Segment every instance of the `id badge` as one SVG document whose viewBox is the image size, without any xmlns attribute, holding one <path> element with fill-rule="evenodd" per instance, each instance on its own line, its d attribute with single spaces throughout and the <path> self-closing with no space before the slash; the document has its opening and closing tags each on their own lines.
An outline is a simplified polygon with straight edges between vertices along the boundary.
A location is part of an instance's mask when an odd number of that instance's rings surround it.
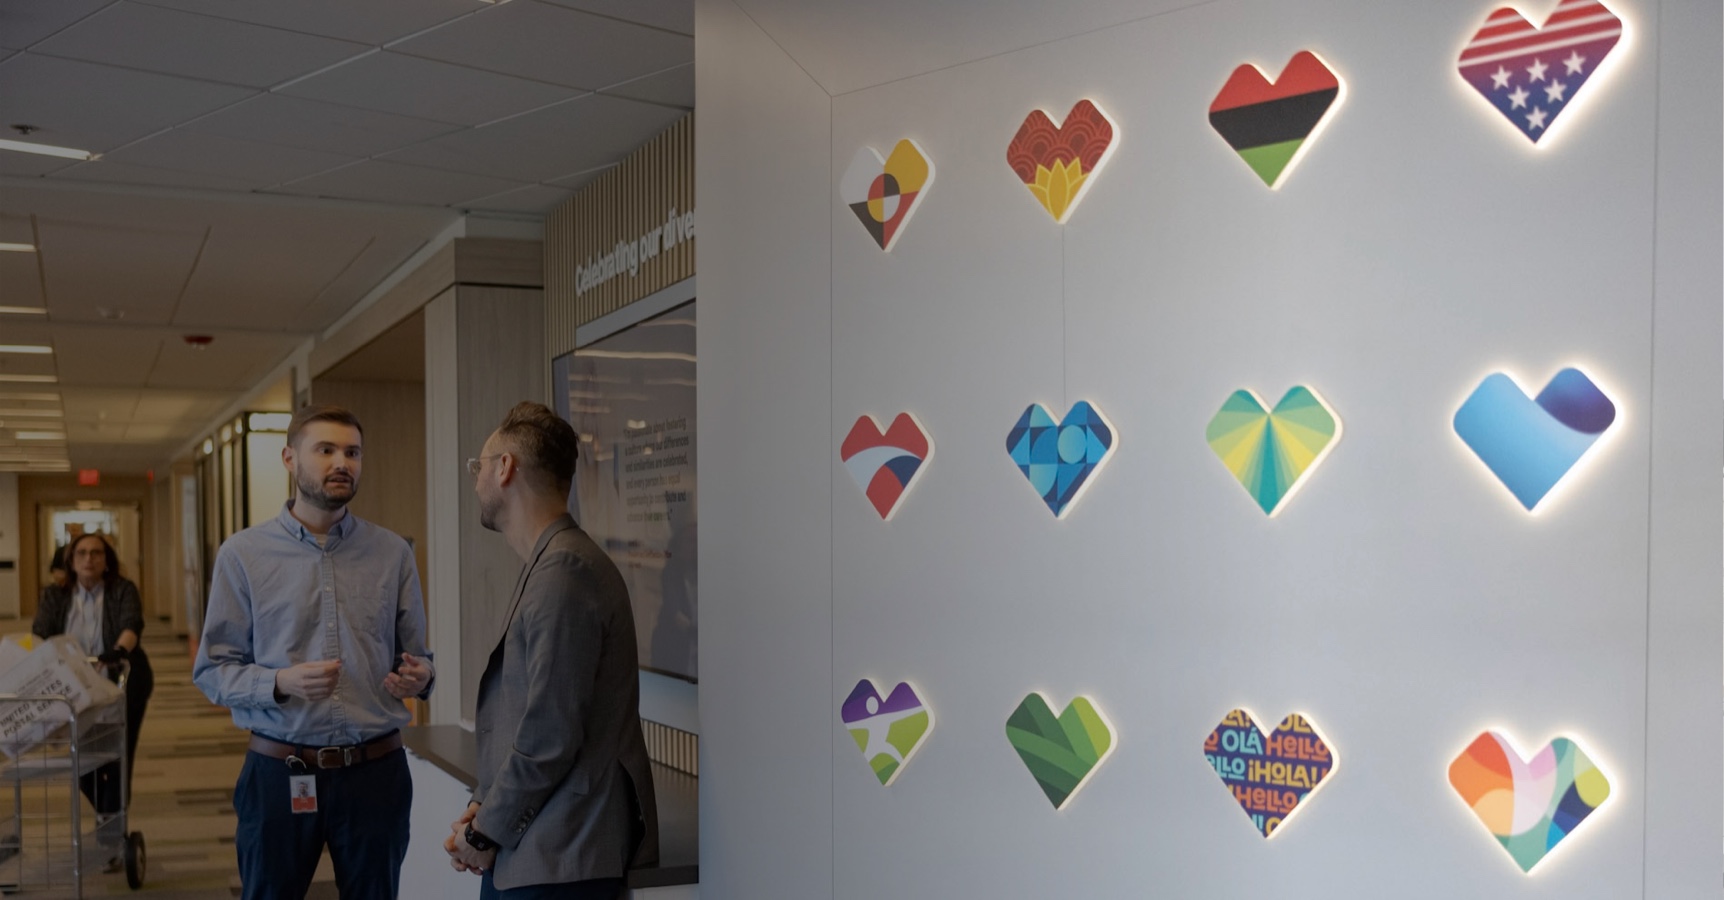
<svg viewBox="0 0 1724 900">
<path fill-rule="evenodd" d="M 296 775 L 289 778 L 291 812 L 295 814 L 308 814 L 318 812 L 316 779 L 314 775 Z"/>
</svg>

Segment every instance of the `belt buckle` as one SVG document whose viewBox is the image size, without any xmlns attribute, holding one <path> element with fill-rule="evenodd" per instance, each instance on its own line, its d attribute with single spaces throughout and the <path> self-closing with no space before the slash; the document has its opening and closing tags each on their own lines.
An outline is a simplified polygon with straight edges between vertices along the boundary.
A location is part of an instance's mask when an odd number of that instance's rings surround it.
<svg viewBox="0 0 1724 900">
<path fill-rule="evenodd" d="M 347 748 L 331 746 L 319 748 L 316 752 L 316 763 L 320 769 L 335 769 L 352 764 L 352 753 L 355 748 Z M 333 757 L 333 761 L 325 761 Z"/>
</svg>

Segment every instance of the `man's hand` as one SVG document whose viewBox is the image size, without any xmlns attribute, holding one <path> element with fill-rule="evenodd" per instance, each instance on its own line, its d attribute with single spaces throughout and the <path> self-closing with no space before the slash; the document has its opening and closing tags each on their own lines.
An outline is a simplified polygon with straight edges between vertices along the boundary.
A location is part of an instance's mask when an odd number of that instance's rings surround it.
<svg viewBox="0 0 1724 900">
<path fill-rule="evenodd" d="M 401 663 L 397 670 L 386 675 L 383 681 L 383 687 L 393 697 L 404 700 L 420 695 L 428 688 L 434 671 L 427 661 L 404 652 L 401 656 Z"/>
<path fill-rule="evenodd" d="M 470 803 L 461 816 L 451 824 L 451 835 L 444 841 L 444 849 L 450 855 L 452 868 L 459 872 L 471 872 L 475 874 L 481 874 L 493 866 L 496 854 L 495 850 L 487 851 L 482 853 L 473 849 L 465 840 L 465 828 L 475 819 L 480 803 Z"/>
<path fill-rule="evenodd" d="M 296 697 L 309 701 L 321 701 L 332 695 L 338 682 L 341 664 L 339 660 L 306 662 L 275 672 L 275 689 L 278 694 Z"/>
</svg>

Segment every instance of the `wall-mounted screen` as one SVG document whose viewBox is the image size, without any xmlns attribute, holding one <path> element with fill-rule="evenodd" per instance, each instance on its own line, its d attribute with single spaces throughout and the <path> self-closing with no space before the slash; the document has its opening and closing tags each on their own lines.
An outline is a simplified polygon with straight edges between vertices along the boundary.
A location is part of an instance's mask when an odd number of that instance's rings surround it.
<svg viewBox="0 0 1724 900">
<path fill-rule="evenodd" d="M 696 396 L 696 304 L 692 301 L 591 342 L 554 360 L 553 375 L 557 408 L 580 435 L 581 453 L 570 503 L 576 521 L 611 555 L 629 584 L 641 667 L 692 680 L 697 679 Z"/>
</svg>

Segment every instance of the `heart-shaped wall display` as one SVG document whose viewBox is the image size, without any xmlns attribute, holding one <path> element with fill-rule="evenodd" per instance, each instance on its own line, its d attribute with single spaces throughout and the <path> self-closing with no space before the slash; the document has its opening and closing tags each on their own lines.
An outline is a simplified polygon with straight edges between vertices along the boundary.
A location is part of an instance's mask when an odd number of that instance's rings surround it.
<svg viewBox="0 0 1724 900">
<path fill-rule="evenodd" d="M 1234 391 L 1207 425 L 1206 439 L 1216 455 L 1266 514 L 1273 516 L 1337 443 L 1341 430 L 1340 420 L 1313 389 L 1301 385 L 1288 389 L 1272 411 L 1265 408 L 1258 395 L 1248 390 Z"/>
<path fill-rule="evenodd" d="M 934 725 L 933 713 L 909 683 L 900 683 L 883 699 L 870 679 L 864 679 L 858 682 L 841 706 L 841 719 L 881 785 L 888 786 L 898 777 L 904 766 L 926 740 Z"/>
<path fill-rule="evenodd" d="M 1204 742 L 1205 758 L 1265 839 L 1273 835 L 1331 775 L 1337 762 L 1331 750 L 1309 720 L 1297 713 L 1287 715 L 1273 732 L 1265 735 L 1248 712 L 1239 708 L 1229 712 Z"/>
<path fill-rule="evenodd" d="M 1494 10 L 1462 51 L 1458 64 L 1459 74 L 1522 134 L 1536 144 L 1548 135 L 1556 120 L 1575 104 L 1580 93 L 1623 36 L 1624 23 L 1598 0 L 1562 0 L 1540 28 L 1536 28 L 1511 6 Z"/>
<path fill-rule="evenodd" d="M 882 250 L 890 250 L 933 181 L 934 167 L 920 147 L 909 138 L 898 142 L 889 156 L 883 160 L 873 148 L 865 146 L 859 149 L 840 181 L 840 196 Z"/>
<path fill-rule="evenodd" d="M 1209 111 L 1210 124 L 1268 187 L 1276 188 L 1308 146 L 1316 130 L 1324 122 L 1341 94 L 1342 84 L 1332 70 L 1310 51 L 1299 51 L 1291 59 L 1277 80 L 1272 83 L 1256 65 L 1244 64 L 1237 67 L 1212 102 Z"/>
<path fill-rule="evenodd" d="M 1466 804 L 1524 872 L 1530 872 L 1611 796 L 1611 782 L 1574 741 L 1562 736 L 1553 739 L 1528 761 L 1504 736 L 1491 730 L 1480 734 L 1449 766 L 1447 778 Z"/>
<path fill-rule="evenodd" d="M 1008 146 L 1006 162 L 1057 223 L 1064 223 L 1093 184 L 1096 174 L 1110 156 L 1116 144 L 1114 123 L 1091 101 L 1085 98 L 1074 105 L 1060 126 L 1041 110 L 1031 111 Z"/>
<path fill-rule="evenodd" d="M 1008 719 L 1006 727 L 1007 738 L 1053 806 L 1060 810 L 1083 787 L 1112 751 L 1115 744 L 1113 730 L 1096 706 L 1086 697 L 1076 697 L 1057 717 L 1041 693 L 1031 693 L 1025 697 Z"/>
<path fill-rule="evenodd" d="M 1010 456 L 1056 517 L 1063 517 L 1092 481 L 1096 471 L 1109 456 L 1116 441 L 1116 432 L 1098 410 L 1086 401 L 1079 401 L 1071 407 L 1064 420 L 1058 422 L 1039 404 L 1031 404 L 1008 434 L 1006 445 Z"/>
<path fill-rule="evenodd" d="M 871 416 L 865 415 L 858 418 L 840 446 L 841 462 L 883 520 L 889 520 L 919 478 L 933 454 L 933 443 L 917 419 L 911 413 L 903 412 L 896 417 L 889 428 L 882 432 L 877 421 Z"/>
<path fill-rule="evenodd" d="M 1559 371 L 1534 399 L 1529 397 L 1510 375 L 1496 372 L 1486 377 L 1456 412 L 1452 425 L 1460 438 L 1528 511 L 1532 511 L 1559 484 L 1616 421 L 1616 406 L 1585 373 L 1572 367 Z"/>
</svg>

